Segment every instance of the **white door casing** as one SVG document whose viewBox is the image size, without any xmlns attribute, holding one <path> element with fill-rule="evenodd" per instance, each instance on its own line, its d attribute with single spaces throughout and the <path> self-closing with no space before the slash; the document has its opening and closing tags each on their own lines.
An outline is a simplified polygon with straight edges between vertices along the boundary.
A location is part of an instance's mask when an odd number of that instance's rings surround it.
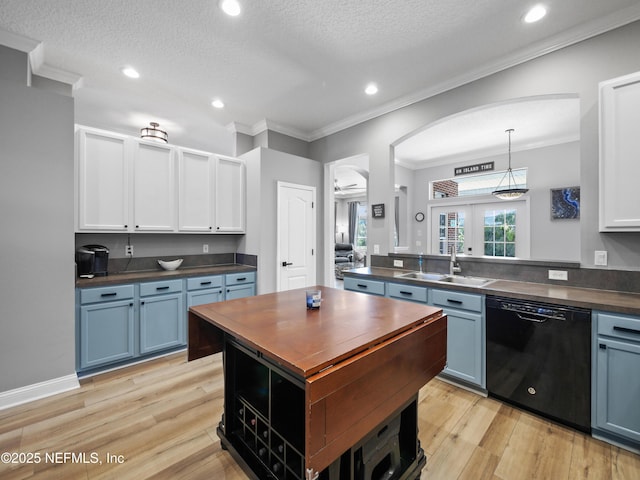
<svg viewBox="0 0 640 480">
<path fill-rule="evenodd" d="M 282 291 L 316 285 L 316 211 L 315 207 L 316 199 L 316 187 L 288 183 L 278 181 L 277 186 L 277 245 L 276 266 L 278 291 Z"/>
</svg>

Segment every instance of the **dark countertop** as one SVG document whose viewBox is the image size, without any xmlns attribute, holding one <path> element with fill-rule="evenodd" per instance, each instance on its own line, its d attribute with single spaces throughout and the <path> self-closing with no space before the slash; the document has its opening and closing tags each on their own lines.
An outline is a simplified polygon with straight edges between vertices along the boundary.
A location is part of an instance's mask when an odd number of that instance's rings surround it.
<svg viewBox="0 0 640 480">
<path fill-rule="evenodd" d="M 190 277 L 210 275 L 219 275 L 232 273 L 251 272 L 258 270 L 255 267 L 246 265 L 236 264 L 225 264 L 221 265 L 190 267 L 183 267 L 173 271 L 155 270 L 136 271 L 115 273 L 100 277 L 95 277 L 91 279 L 81 278 L 76 279 L 76 288 L 82 288 L 122 284 L 145 281 L 176 279 Z"/>
<path fill-rule="evenodd" d="M 397 269 L 378 267 L 366 267 L 344 271 L 345 277 L 354 277 L 367 278 L 423 286 L 431 288 L 439 288 L 515 298 L 543 302 L 636 315 L 640 315 L 640 294 L 614 291 L 535 283 L 497 279 L 489 284 L 479 287 L 469 286 L 433 281 L 414 280 L 400 277 L 410 271 Z"/>
</svg>

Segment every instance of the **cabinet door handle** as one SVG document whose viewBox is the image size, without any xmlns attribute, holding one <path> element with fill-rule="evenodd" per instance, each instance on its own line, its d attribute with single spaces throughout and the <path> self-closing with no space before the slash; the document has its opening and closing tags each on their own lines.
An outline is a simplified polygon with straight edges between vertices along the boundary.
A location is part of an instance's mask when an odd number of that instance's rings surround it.
<svg viewBox="0 0 640 480">
<path fill-rule="evenodd" d="M 246 277 L 241 277 L 243 278 L 237 278 L 236 281 L 238 282 L 247 280 L 246 279 Z"/>
<path fill-rule="evenodd" d="M 202 286 L 209 285 L 213 282 L 211 281 L 203 281 L 205 282 L 200 282 L 201 287 Z"/>
<path fill-rule="evenodd" d="M 614 331 L 619 331 L 625 333 L 629 333 L 633 334 L 640 335 L 640 330 L 631 328 L 615 326 L 613 328 Z"/>
<path fill-rule="evenodd" d="M 108 293 L 103 293 L 102 292 L 101 297 L 112 297 L 117 295 L 117 292 L 110 292 Z"/>
<path fill-rule="evenodd" d="M 412 296 L 413 294 L 412 292 L 404 291 L 400 291 L 399 293 L 403 295 Z"/>
<path fill-rule="evenodd" d="M 455 304 L 462 304 L 463 302 L 463 301 L 452 299 L 447 299 L 447 302 Z"/>
<path fill-rule="evenodd" d="M 368 289 L 368 286 L 364 284 L 357 284 L 357 287 L 366 289 L 367 287 Z"/>
<path fill-rule="evenodd" d="M 161 287 L 156 287 L 157 292 L 158 291 L 165 290 L 169 289 L 169 286 L 163 286 Z"/>
</svg>

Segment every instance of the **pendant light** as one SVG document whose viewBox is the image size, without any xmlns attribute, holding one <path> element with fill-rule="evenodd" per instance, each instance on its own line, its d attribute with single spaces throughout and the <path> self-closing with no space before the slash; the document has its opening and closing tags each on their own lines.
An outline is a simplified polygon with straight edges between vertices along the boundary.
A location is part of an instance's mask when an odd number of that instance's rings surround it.
<svg viewBox="0 0 640 480">
<path fill-rule="evenodd" d="M 150 122 L 150 127 L 146 127 L 141 129 L 141 135 L 140 133 L 141 138 L 151 140 L 167 143 L 168 141 L 168 136 L 167 132 L 159 129 L 159 124 L 155 122 Z"/>
<path fill-rule="evenodd" d="M 525 188 L 518 188 L 517 184 L 513 175 L 511 165 L 511 134 L 515 129 L 508 129 L 504 131 L 508 134 L 508 168 L 495 191 L 491 193 L 498 198 L 503 200 L 516 199 L 520 197 L 529 190 Z M 501 188 L 506 177 L 507 183 L 506 187 Z"/>
</svg>

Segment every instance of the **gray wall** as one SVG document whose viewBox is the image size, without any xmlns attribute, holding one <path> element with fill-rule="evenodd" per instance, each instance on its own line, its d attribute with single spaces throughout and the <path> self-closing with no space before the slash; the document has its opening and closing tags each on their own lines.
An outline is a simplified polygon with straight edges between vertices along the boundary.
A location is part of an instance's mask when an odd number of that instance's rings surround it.
<svg viewBox="0 0 640 480">
<path fill-rule="evenodd" d="M 240 244 L 238 252 L 258 255 L 258 293 L 268 293 L 277 291 L 276 241 L 277 237 L 277 182 L 281 181 L 316 187 L 316 209 L 317 257 L 316 268 L 317 284 L 323 283 L 323 252 L 325 239 L 323 234 L 322 181 L 323 165 L 316 161 L 266 148 L 258 148 L 242 156 L 247 161 L 247 228 L 246 233 Z"/>
<path fill-rule="evenodd" d="M 580 185 L 580 146 L 578 141 L 512 153 L 512 168 L 527 167 L 530 204 L 531 245 L 530 258 L 540 260 L 557 260 L 580 261 L 580 222 L 576 220 L 552 220 L 550 214 L 550 189 Z M 429 181 L 452 178 L 455 166 L 469 165 L 470 161 L 441 166 L 415 170 L 415 187 L 411 195 L 414 199 L 416 211 L 420 210 L 427 215 L 427 220 L 421 223 L 413 221 L 414 237 L 418 239 L 418 231 L 421 232 L 421 248 L 413 244 L 410 253 L 427 253 L 426 239 L 429 232 L 428 211 L 430 204 L 438 205 L 438 201 L 429 201 Z M 507 155 L 497 155 L 474 160 L 470 163 L 478 163 L 494 161 L 496 171 L 507 170 Z"/>
<path fill-rule="evenodd" d="M 598 233 L 598 82 L 640 70 L 640 56 L 637 51 L 640 40 L 640 21 L 626 26 L 440 94 L 313 142 L 311 146 L 311 157 L 324 163 L 359 154 L 368 154 L 370 161 L 370 202 L 392 204 L 393 172 L 390 145 L 403 136 L 438 119 L 475 107 L 519 97 L 558 93 L 578 93 L 581 102 L 580 155 L 580 177 L 582 212 L 580 223 L 580 260 L 583 266 L 593 266 L 594 250 L 607 250 L 609 254 L 609 268 L 640 269 L 640 233 Z M 382 254 L 389 252 L 391 226 L 387 220 L 372 222 L 369 244 L 380 243 Z"/>
<path fill-rule="evenodd" d="M 23 79 L 27 59 L 25 54 L 0 55 L 3 73 L 0 78 L 0 202 L 2 225 L 0 248 L 2 270 L 0 289 L 0 392 L 6 391 L 75 373 L 73 192 L 74 104 L 70 97 L 27 86 Z M 3 74 L 12 71 L 20 72 L 20 81 Z M 16 61 L 8 61 L 9 55 Z"/>
</svg>

